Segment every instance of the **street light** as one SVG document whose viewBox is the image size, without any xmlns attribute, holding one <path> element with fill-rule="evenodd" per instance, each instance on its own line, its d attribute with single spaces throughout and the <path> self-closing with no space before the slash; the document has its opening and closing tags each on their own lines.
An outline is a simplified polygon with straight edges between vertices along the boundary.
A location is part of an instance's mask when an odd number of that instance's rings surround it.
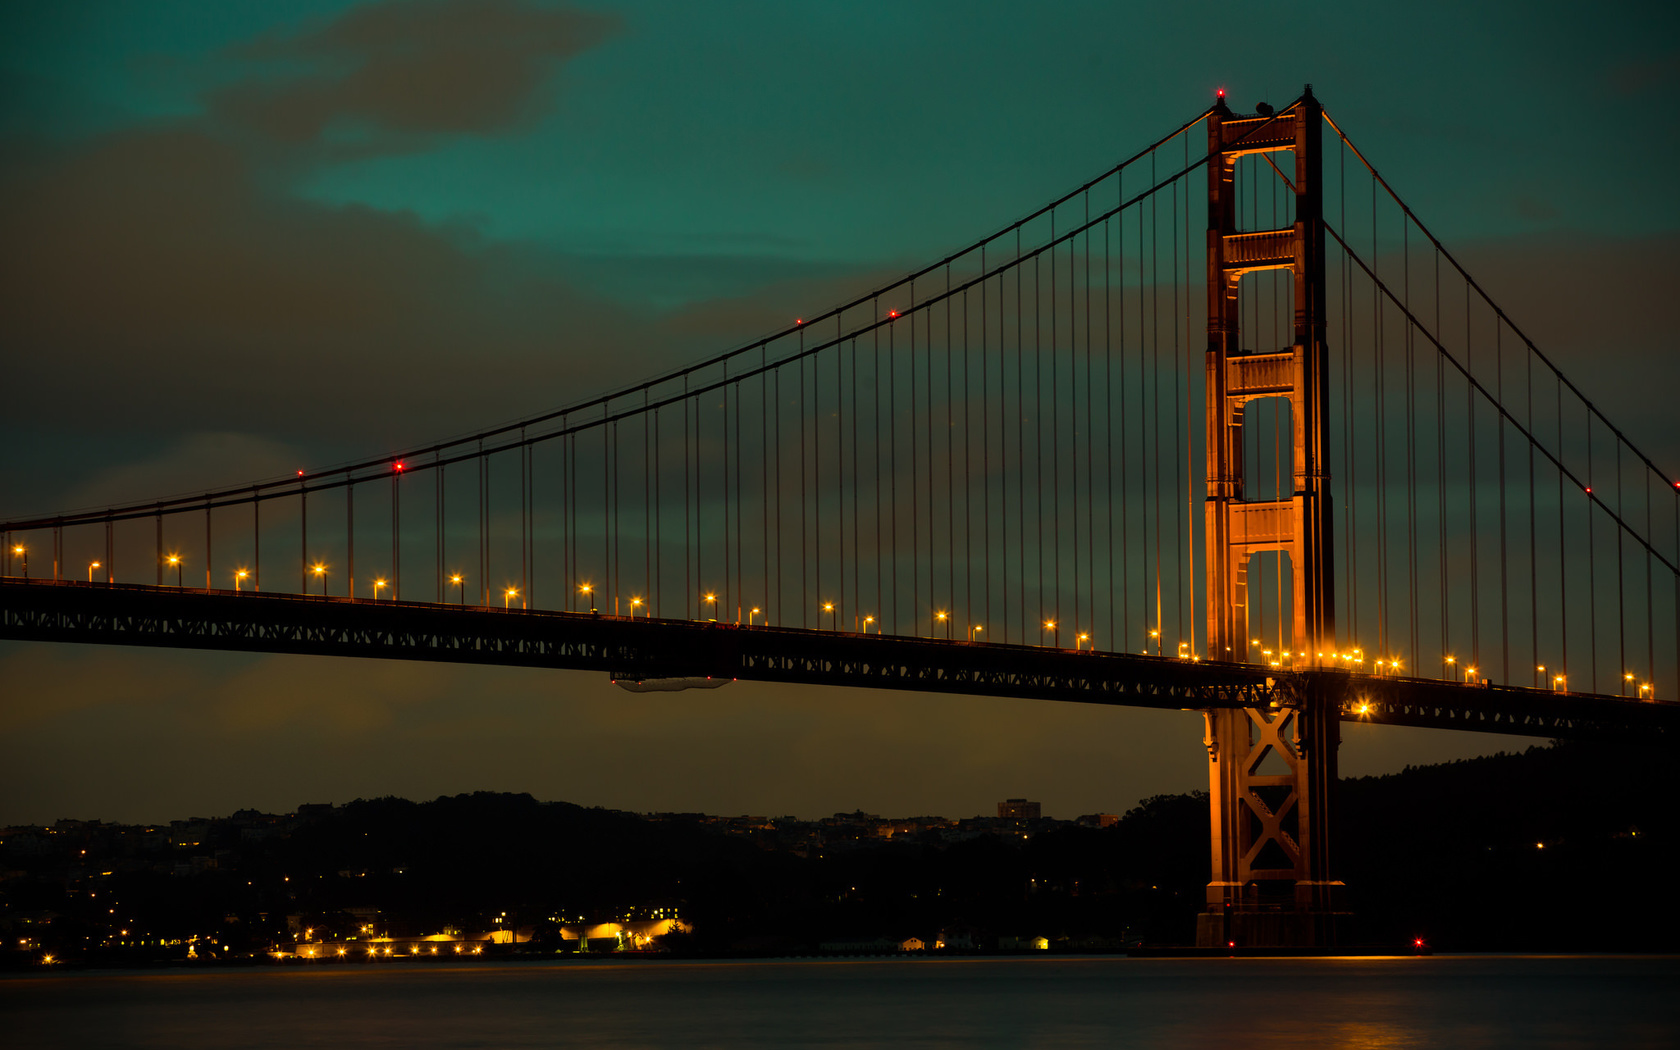
<svg viewBox="0 0 1680 1050">
<path fill-rule="evenodd" d="M 504 609 L 509 609 L 512 598 L 518 596 L 519 592 L 517 588 L 509 587 L 504 591 Z"/>
<path fill-rule="evenodd" d="M 449 581 L 456 586 L 458 590 L 458 604 L 464 607 L 464 577 L 460 574 L 452 574 Z"/>
<path fill-rule="evenodd" d="M 630 605 L 632 610 L 631 617 L 635 617 L 637 608 L 644 604 L 643 599 L 633 596 L 630 602 Z"/>
<path fill-rule="evenodd" d="M 22 557 L 23 575 L 24 580 L 28 578 L 28 569 L 27 550 L 24 545 L 19 544 L 12 547 L 12 553 Z"/>
<path fill-rule="evenodd" d="M 1156 655 L 1160 657 L 1160 648 L 1161 644 L 1160 639 L 1160 632 L 1158 629 L 1149 631 L 1149 637 L 1155 640 L 1156 648 Z"/>
<path fill-rule="evenodd" d="M 949 640 L 949 621 L 947 613 L 943 611 L 936 611 L 936 620 L 938 624 L 943 624 L 947 626 L 947 637 Z"/>
<path fill-rule="evenodd" d="M 1625 673 L 1624 676 L 1623 695 L 1626 694 L 1627 683 L 1630 683 L 1634 681 L 1634 675 L 1630 673 Z"/>
<path fill-rule="evenodd" d="M 326 583 L 325 579 L 326 569 L 326 565 L 317 562 L 312 568 L 313 575 L 317 577 L 321 584 L 321 592 L 323 597 L 326 596 Z"/>
<path fill-rule="evenodd" d="M 749 626 L 754 624 L 755 617 L 761 613 L 761 609 L 757 607 L 751 607 L 749 610 Z"/>
<path fill-rule="evenodd" d="M 182 557 L 178 554 L 172 554 L 166 557 L 166 563 L 177 569 L 177 584 L 178 588 L 182 586 Z"/>
<path fill-rule="evenodd" d="M 717 596 L 713 593 L 709 592 L 702 596 L 702 600 L 710 606 L 709 611 L 711 614 L 711 619 L 715 620 Z"/>
<path fill-rule="evenodd" d="M 373 584 L 373 600 L 377 601 L 379 589 L 382 587 L 387 585 L 387 581 L 382 578 L 376 578 Z"/>
<path fill-rule="evenodd" d="M 875 618 L 873 615 L 864 617 L 863 623 L 864 627 L 864 633 L 868 633 L 870 625 L 875 622 Z"/>
<path fill-rule="evenodd" d="M 1545 665 L 1537 665 L 1536 669 L 1535 684 L 1535 688 L 1538 688 L 1538 682 L 1544 675 L 1546 670 Z"/>
<path fill-rule="evenodd" d="M 1455 657 L 1447 656 L 1444 661 L 1448 666 L 1449 678 L 1455 681 L 1459 680 L 1456 667 L 1456 662 Z"/>
<path fill-rule="evenodd" d="M 1083 643 L 1091 640 L 1091 636 L 1087 633 L 1079 633 L 1076 638 L 1076 651 L 1082 649 Z M 1092 651 L 1094 651 L 1094 642 L 1092 646 Z"/>
<path fill-rule="evenodd" d="M 1553 680 L 1554 684 L 1554 691 L 1563 691 L 1563 687 L 1565 682 L 1566 676 L 1561 674 L 1555 676 Z"/>
<path fill-rule="evenodd" d="M 596 611 L 592 595 L 593 589 L 591 584 L 586 583 L 579 586 L 579 593 L 584 596 L 585 600 L 589 602 L 589 610 L 592 614 Z"/>
<path fill-rule="evenodd" d="M 1059 648 L 1059 631 L 1057 622 L 1054 620 L 1046 620 L 1043 625 L 1045 629 L 1052 632 L 1052 645 Z"/>
<path fill-rule="evenodd" d="M 236 593 L 240 591 L 242 581 L 250 575 L 247 570 L 240 569 L 235 572 Z"/>
<path fill-rule="evenodd" d="M 92 561 L 89 565 L 88 579 L 90 583 L 92 583 L 94 570 L 98 569 L 102 564 L 98 561 Z"/>
<path fill-rule="evenodd" d="M 831 630 L 837 630 L 837 613 L 835 603 L 831 602 L 824 602 L 821 609 L 831 615 Z"/>
<path fill-rule="evenodd" d="M 968 630 L 968 641 L 973 642 L 975 634 L 983 632 L 984 628 L 982 625 L 972 625 Z"/>
</svg>

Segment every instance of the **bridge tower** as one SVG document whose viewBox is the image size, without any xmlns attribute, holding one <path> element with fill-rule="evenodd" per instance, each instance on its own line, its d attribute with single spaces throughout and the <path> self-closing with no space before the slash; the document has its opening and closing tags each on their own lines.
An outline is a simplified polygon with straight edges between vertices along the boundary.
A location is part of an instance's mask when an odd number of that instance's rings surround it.
<svg viewBox="0 0 1680 1050">
<path fill-rule="evenodd" d="M 1206 377 L 1208 656 L 1213 659 L 1251 660 L 1246 573 L 1253 554 L 1275 550 L 1289 556 L 1293 622 L 1288 651 L 1307 655 L 1286 665 L 1305 670 L 1334 641 L 1330 509 L 1324 427 L 1328 375 L 1321 167 L 1321 109 L 1308 87 L 1300 104 L 1273 116 L 1237 117 L 1220 100 L 1209 117 L 1208 338 Z M 1335 944 L 1341 884 L 1331 878 L 1328 836 L 1339 732 L 1336 704 L 1316 673 L 1291 699 L 1267 709 L 1218 709 L 1205 712 L 1210 774 L 1213 869 L 1197 937 L 1202 946 Z M 1245 498 L 1243 415 L 1246 403 L 1268 398 L 1287 398 L 1293 432 L 1292 496 L 1260 501 Z M 1243 277 L 1264 270 L 1290 270 L 1293 275 L 1293 345 L 1277 353 L 1245 349 L 1239 324 Z M 1250 231 L 1236 229 L 1237 161 L 1262 154 L 1266 176 L 1284 176 L 1293 192 L 1294 223 L 1286 228 Z"/>
</svg>

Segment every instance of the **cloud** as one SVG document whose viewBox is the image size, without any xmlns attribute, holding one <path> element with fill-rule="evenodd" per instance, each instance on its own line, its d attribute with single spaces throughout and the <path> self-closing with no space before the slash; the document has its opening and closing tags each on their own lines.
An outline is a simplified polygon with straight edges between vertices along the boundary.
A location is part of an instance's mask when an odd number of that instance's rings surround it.
<svg viewBox="0 0 1680 1050">
<path fill-rule="evenodd" d="M 270 75 L 229 84 L 210 95 L 210 109 L 216 119 L 285 143 L 317 142 L 336 133 L 354 138 L 394 141 L 439 135 L 486 134 L 505 130 L 551 106 L 553 96 L 543 89 L 557 64 L 599 43 L 618 28 L 617 18 L 588 12 L 539 8 L 506 0 L 409 0 L 354 8 L 333 21 L 290 35 L 269 35 L 233 48 L 227 56 L 243 65 L 266 68 Z"/>
</svg>

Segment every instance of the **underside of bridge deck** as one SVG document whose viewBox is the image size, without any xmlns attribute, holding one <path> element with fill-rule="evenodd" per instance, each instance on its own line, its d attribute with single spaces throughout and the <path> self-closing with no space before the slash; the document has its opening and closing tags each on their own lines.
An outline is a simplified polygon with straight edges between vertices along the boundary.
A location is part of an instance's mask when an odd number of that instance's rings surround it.
<svg viewBox="0 0 1680 1050">
<path fill-rule="evenodd" d="M 432 604 L 64 581 L 12 579 L 0 580 L 0 636 L 9 639 L 471 663 L 598 671 L 623 680 L 702 677 L 1040 699 L 1174 709 L 1246 708 L 1270 712 L 1299 708 L 1319 689 L 1343 720 L 1543 737 L 1630 736 L 1649 738 L 1680 734 L 1680 705 L 1583 694 L 1326 671 L 1286 673 L 1246 664 L 846 632 Z"/>
</svg>

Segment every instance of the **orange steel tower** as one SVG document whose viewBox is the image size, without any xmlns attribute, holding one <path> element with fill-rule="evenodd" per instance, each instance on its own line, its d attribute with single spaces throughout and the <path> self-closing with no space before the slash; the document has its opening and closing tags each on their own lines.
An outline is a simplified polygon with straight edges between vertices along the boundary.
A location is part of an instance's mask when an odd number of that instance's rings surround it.
<svg viewBox="0 0 1680 1050">
<path fill-rule="evenodd" d="M 1249 560 L 1258 551 L 1287 553 L 1291 569 L 1293 628 L 1288 650 L 1305 656 L 1291 667 L 1304 671 L 1334 644 L 1330 510 L 1324 427 L 1328 379 L 1321 168 L 1322 113 L 1309 85 L 1300 103 L 1276 115 L 1235 117 L 1221 99 L 1208 119 L 1209 157 L 1206 559 L 1209 656 L 1243 660 L 1250 655 L 1247 582 Z M 1269 709 L 1221 709 L 1204 712 L 1210 769 L 1213 869 L 1197 937 L 1202 946 L 1333 944 L 1338 938 L 1340 883 L 1331 879 L 1328 834 L 1339 735 L 1337 711 L 1318 674 L 1298 676 L 1282 671 L 1280 679 L 1311 679 Z M 1245 404 L 1267 398 L 1287 398 L 1293 432 L 1292 496 L 1269 500 L 1245 499 L 1242 425 Z M 1243 277 L 1261 270 L 1290 270 L 1293 275 L 1293 345 L 1277 353 L 1244 350 L 1239 322 Z M 1270 160 L 1294 195 L 1295 221 L 1287 228 L 1251 231 L 1236 229 L 1237 160 L 1258 153 Z"/>
</svg>

